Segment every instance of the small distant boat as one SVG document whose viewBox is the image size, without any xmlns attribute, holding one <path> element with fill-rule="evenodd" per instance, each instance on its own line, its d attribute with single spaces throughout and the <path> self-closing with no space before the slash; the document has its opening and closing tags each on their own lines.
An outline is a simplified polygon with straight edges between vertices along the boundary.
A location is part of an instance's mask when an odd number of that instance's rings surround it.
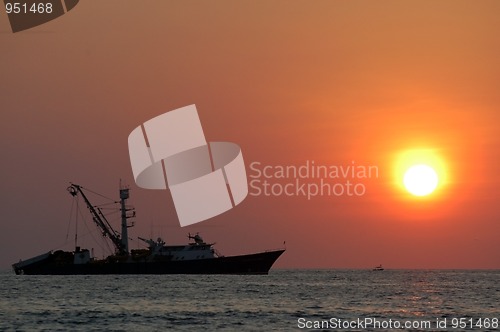
<svg viewBox="0 0 500 332">
<path fill-rule="evenodd" d="M 377 266 L 372 269 L 372 271 L 384 271 L 384 269 L 381 264 Z"/>
</svg>

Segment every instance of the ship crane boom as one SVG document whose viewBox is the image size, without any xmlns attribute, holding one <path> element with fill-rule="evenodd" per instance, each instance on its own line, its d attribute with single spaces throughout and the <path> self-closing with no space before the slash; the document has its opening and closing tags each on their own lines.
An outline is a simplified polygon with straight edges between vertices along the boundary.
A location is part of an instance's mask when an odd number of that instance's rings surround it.
<svg viewBox="0 0 500 332">
<path fill-rule="evenodd" d="M 92 216 L 92 219 L 96 225 L 100 228 L 104 237 L 108 237 L 112 242 L 118 254 L 128 254 L 128 246 L 124 242 L 118 233 L 113 229 L 108 221 L 104 215 L 99 208 L 94 207 L 87 197 L 83 191 L 81 186 L 75 184 L 71 184 L 68 190 L 72 196 L 77 196 L 75 195 L 80 194 L 87 206 Z"/>
</svg>

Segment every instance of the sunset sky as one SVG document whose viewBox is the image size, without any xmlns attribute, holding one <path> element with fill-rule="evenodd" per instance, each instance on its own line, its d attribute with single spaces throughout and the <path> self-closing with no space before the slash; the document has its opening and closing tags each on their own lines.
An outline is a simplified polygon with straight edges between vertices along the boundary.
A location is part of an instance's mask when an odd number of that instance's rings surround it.
<svg viewBox="0 0 500 332">
<path fill-rule="evenodd" d="M 1 194 L 0 270 L 8 270 L 12 263 L 55 249 L 73 250 L 73 234 L 66 239 L 72 199 L 65 189 L 71 181 L 108 196 L 117 197 L 120 178 L 131 187 L 131 203 L 137 208 L 136 226 L 128 231 L 131 238 L 161 236 L 169 243 L 185 243 L 187 232 L 198 232 L 226 256 L 282 247 L 285 240 L 287 250 L 274 266 L 278 268 L 370 268 L 381 263 L 387 268 L 461 268 L 500 269 L 500 32 L 500 1 L 215 1 L 148 1 L 109 0 L 80 2 L 71 12 L 44 25 L 13 34 L 5 12 L 0 13 L 0 110 Z M 362 181 L 367 193 L 358 197 L 248 196 L 238 207 L 207 221 L 181 229 L 168 191 L 143 190 L 134 184 L 126 139 L 134 128 L 157 115 L 189 104 L 196 104 L 207 140 L 239 143 L 249 176 L 252 161 L 267 165 L 304 165 L 308 160 L 320 165 L 377 165 L 380 176 Z M 415 162 L 433 163 L 441 180 L 434 194 L 420 198 L 410 195 L 402 185 L 402 169 Z M 88 237 L 80 239 L 82 247 L 96 247 Z"/>
</svg>

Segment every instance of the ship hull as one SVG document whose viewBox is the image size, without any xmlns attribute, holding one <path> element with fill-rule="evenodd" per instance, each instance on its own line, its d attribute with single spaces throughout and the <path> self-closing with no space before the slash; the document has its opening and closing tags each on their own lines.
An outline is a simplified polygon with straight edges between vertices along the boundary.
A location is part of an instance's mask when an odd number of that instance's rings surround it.
<svg viewBox="0 0 500 332">
<path fill-rule="evenodd" d="M 109 260 L 94 261 L 84 264 L 77 264 L 60 262 L 55 258 L 53 254 L 49 254 L 35 262 L 28 264 L 14 264 L 13 268 L 16 274 L 35 275 L 85 275 L 120 274 L 267 274 L 274 263 L 285 250 L 281 249 L 277 250 L 245 255 L 212 258 L 180 261 L 133 261 L 129 260 L 121 261 L 113 261 Z"/>
</svg>

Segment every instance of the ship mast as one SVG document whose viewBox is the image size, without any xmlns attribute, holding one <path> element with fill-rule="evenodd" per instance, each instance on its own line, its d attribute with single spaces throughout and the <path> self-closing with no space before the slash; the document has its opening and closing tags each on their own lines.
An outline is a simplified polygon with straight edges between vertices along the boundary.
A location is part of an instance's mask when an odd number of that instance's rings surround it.
<svg viewBox="0 0 500 332">
<path fill-rule="evenodd" d="M 80 194 L 85 202 L 92 216 L 94 223 L 101 229 L 103 237 L 108 237 L 112 242 L 115 247 L 117 253 L 121 255 L 128 255 L 128 234 L 127 229 L 132 226 L 127 224 L 127 219 L 131 218 L 135 216 L 135 212 L 133 208 L 126 208 L 126 200 L 129 196 L 129 189 L 120 189 L 120 195 L 122 227 L 122 232 L 121 236 L 114 230 L 102 212 L 100 208 L 93 206 L 83 191 L 81 186 L 72 183 L 68 189 L 69 193 L 73 196 Z M 132 215 L 127 214 L 128 211 L 133 211 Z"/>
<path fill-rule="evenodd" d="M 121 239 L 122 247 L 128 255 L 129 250 L 128 239 L 128 228 L 134 225 L 127 225 L 127 219 L 135 217 L 135 210 L 132 208 L 127 208 L 126 201 L 129 197 L 129 188 L 120 188 L 120 193 L 121 215 Z M 128 211 L 132 211 L 132 214 L 127 214 Z"/>
</svg>

